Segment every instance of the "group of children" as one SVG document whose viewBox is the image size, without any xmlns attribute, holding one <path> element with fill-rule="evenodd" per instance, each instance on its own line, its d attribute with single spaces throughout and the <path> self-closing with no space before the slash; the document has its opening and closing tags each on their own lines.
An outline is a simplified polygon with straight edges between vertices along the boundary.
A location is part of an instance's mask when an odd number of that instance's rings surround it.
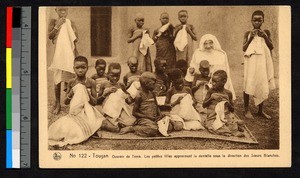
<svg viewBox="0 0 300 178">
<path fill-rule="evenodd" d="M 229 76 L 225 70 L 210 71 L 211 64 L 206 60 L 202 60 L 197 67 L 200 73 L 193 76 L 193 81 L 186 81 L 184 76 L 188 73 L 189 59 L 188 54 L 189 48 L 188 41 L 184 40 L 188 35 L 193 40 L 198 40 L 192 25 L 187 24 L 188 12 L 183 10 L 177 14 L 181 24 L 173 27 L 169 22 L 167 13 L 162 13 L 160 18 L 162 26 L 154 32 L 153 39 L 157 48 L 157 55 L 154 61 L 155 71 L 153 71 L 148 47 L 142 49 L 140 44 L 145 42 L 144 46 L 152 43 L 149 39 L 149 30 L 143 28 L 144 17 L 139 13 L 135 20 L 137 26 L 131 29 L 128 42 L 135 44 L 134 54 L 128 60 L 128 66 L 130 70 L 123 78 L 123 83 L 119 82 L 122 70 L 120 63 L 110 63 L 107 68 L 106 60 L 98 59 L 95 64 L 96 73 L 90 78 L 86 77 L 88 65 L 86 57 L 80 56 L 75 57 L 73 67 L 76 77 L 67 83 L 67 97 L 64 104 L 69 104 L 74 95 L 73 87 L 80 83 L 87 88 L 89 99 L 89 104 L 95 107 L 102 115 L 99 130 L 106 130 L 122 134 L 133 132 L 140 136 L 150 137 L 160 135 L 166 132 L 184 130 L 200 130 L 205 128 L 212 133 L 230 136 L 243 136 L 243 122 L 234 114 L 233 95 L 231 91 L 224 88 Z M 249 110 L 249 95 L 255 95 L 255 104 L 259 105 L 258 114 L 266 118 L 271 118 L 262 109 L 263 102 L 267 97 L 269 89 L 273 88 L 273 66 L 270 52 L 273 47 L 269 31 L 262 31 L 260 28 L 264 20 L 264 15 L 262 11 L 255 11 L 252 16 L 252 22 L 254 29 L 246 33 L 243 49 L 245 53 L 245 87 L 244 94 L 246 118 L 253 118 Z M 159 124 L 162 120 L 167 121 L 167 130 L 162 131 Z M 54 31 L 61 27 L 60 20 L 54 22 Z M 66 16 L 60 16 L 61 9 L 56 9 L 60 19 Z M 262 94 L 261 100 L 257 101 L 257 96 Z M 93 132 L 100 136 L 101 132 Z M 48 32 L 53 33 L 53 28 Z M 263 45 L 263 50 L 259 50 Z M 108 67 L 108 72 L 104 73 Z M 258 72 L 261 76 L 257 77 Z"/>
</svg>

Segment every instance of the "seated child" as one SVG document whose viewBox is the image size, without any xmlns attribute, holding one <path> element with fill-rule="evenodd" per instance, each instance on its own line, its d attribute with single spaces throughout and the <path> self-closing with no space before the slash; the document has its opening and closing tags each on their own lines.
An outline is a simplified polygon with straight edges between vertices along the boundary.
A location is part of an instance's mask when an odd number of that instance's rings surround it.
<svg viewBox="0 0 300 178">
<path fill-rule="evenodd" d="M 217 70 L 212 77 L 212 88 L 208 90 L 204 101 L 203 102 L 203 108 L 207 108 L 207 117 L 203 125 L 208 129 L 209 132 L 216 134 L 228 136 L 236 136 L 241 137 L 246 136 L 242 133 L 243 131 L 244 121 L 240 120 L 234 113 L 233 101 L 232 99 L 233 97 L 232 92 L 224 88 L 227 81 L 227 73 L 223 70 Z"/>
<path fill-rule="evenodd" d="M 201 120 L 200 116 L 197 112 L 193 105 L 194 103 L 194 99 L 190 88 L 185 86 L 184 85 L 183 73 L 178 69 L 174 69 L 172 73 L 172 77 L 171 79 L 173 86 L 167 93 L 166 98 L 165 104 L 169 104 L 172 108 L 171 112 L 170 113 L 170 118 L 171 116 L 170 122 L 172 125 L 174 130 L 180 130 L 184 129 L 189 130 L 195 130 L 204 129 L 202 125 L 201 124 Z"/>
<path fill-rule="evenodd" d="M 102 104 L 102 110 L 104 114 L 107 119 L 103 123 L 101 127 L 106 130 L 114 132 L 119 132 L 119 127 L 127 126 L 131 125 L 135 122 L 135 118 L 132 115 L 131 109 L 129 105 L 132 101 L 132 99 L 129 94 L 125 89 L 125 85 L 119 82 L 121 71 L 121 65 L 118 63 L 111 63 L 108 67 L 108 79 L 110 80 L 104 83 L 100 86 L 98 101 L 98 104 Z"/>
<path fill-rule="evenodd" d="M 184 75 L 186 75 L 188 67 L 188 64 L 186 60 L 182 59 L 181 59 L 177 61 L 176 60 L 175 67 L 175 68 L 180 69 Z M 188 82 L 185 78 L 184 80 L 184 85 L 188 87 L 191 87 L 192 86 L 192 82 Z"/>
<path fill-rule="evenodd" d="M 210 77 L 208 76 L 210 71 L 209 66 L 210 68 L 208 61 L 206 60 L 204 60 L 200 62 L 200 64 L 199 68 L 200 74 L 195 74 L 192 86 L 192 93 L 193 93 L 197 103 L 196 108 L 197 109 L 199 113 L 206 113 L 206 110 L 202 107 L 203 101 L 206 95 L 207 91 L 209 87 L 207 84 L 209 83 Z"/>
<path fill-rule="evenodd" d="M 120 130 L 120 134 L 124 134 L 126 133 L 133 132 L 137 135 L 145 137 L 152 137 L 156 136 L 159 132 L 157 122 L 159 120 L 163 117 L 158 107 L 155 94 L 153 92 L 155 86 L 156 78 L 154 74 L 149 72 L 145 72 L 140 76 L 141 89 L 135 99 L 135 101 L 132 114 L 137 118 L 135 125 L 123 128 Z"/>
<path fill-rule="evenodd" d="M 85 76 L 88 69 L 88 62 L 86 58 L 82 56 L 79 56 L 74 59 L 74 70 L 77 78 L 72 79 L 68 82 L 67 91 L 67 97 L 65 100 L 65 104 L 70 104 L 69 114 L 60 118 L 50 125 L 48 132 L 49 145 L 54 145 L 63 146 L 69 144 L 75 144 L 80 143 L 86 140 L 96 132 L 100 128 L 103 121 L 105 119 L 104 116 L 93 107 L 96 103 L 96 96 L 95 81 Z"/>
<path fill-rule="evenodd" d="M 156 78 L 156 80 L 155 87 L 153 91 L 156 96 L 165 96 L 167 91 L 168 91 L 170 84 L 168 76 L 165 72 L 166 70 L 166 60 L 165 60 L 161 58 L 156 58 L 154 61 L 155 70 L 154 74 Z"/>
<path fill-rule="evenodd" d="M 91 78 L 95 80 L 96 82 L 96 87 L 97 95 L 100 89 L 101 84 L 102 84 L 107 81 L 108 81 L 107 75 L 105 74 L 106 66 L 106 61 L 103 59 L 98 59 L 95 64 L 96 74 L 94 74 Z"/>
<path fill-rule="evenodd" d="M 136 57 L 130 57 L 128 60 L 128 66 L 130 70 L 130 72 L 129 72 L 123 77 L 123 81 L 126 87 L 128 93 L 130 93 L 131 97 L 134 99 L 137 93 L 137 91 L 140 87 L 139 77 L 140 79 L 141 72 L 137 70 L 138 65 L 138 61 Z"/>
</svg>

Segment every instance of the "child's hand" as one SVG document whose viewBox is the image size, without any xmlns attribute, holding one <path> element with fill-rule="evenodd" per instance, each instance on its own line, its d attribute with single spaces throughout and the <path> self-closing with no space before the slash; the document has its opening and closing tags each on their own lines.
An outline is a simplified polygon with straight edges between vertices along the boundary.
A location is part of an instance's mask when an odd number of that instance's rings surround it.
<svg viewBox="0 0 300 178">
<path fill-rule="evenodd" d="M 74 95 L 73 89 L 70 89 L 69 93 L 67 94 L 67 98 L 71 99 Z"/>
<path fill-rule="evenodd" d="M 234 112 L 234 107 L 229 103 L 227 103 L 228 110 L 231 112 Z"/>
<path fill-rule="evenodd" d="M 258 32 L 258 36 L 261 37 L 265 38 L 266 36 L 267 38 L 267 35 L 264 31 L 260 30 Z"/>
<path fill-rule="evenodd" d="M 109 87 L 111 88 L 106 88 L 103 93 L 104 96 L 106 96 L 117 91 L 117 88 L 115 87 Z"/>
<path fill-rule="evenodd" d="M 192 74 L 194 74 L 195 70 L 193 67 L 190 67 L 189 69 L 189 73 Z"/>
<path fill-rule="evenodd" d="M 222 97 L 217 94 L 213 93 L 211 96 L 211 98 L 217 101 L 221 102 L 222 101 Z"/>
<path fill-rule="evenodd" d="M 255 38 L 253 37 L 257 34 L 257 30 L 255 29 L 251 31 L 250 32 L 250 38 Z"/>
<path fill-rule="evenodd" d="M 62 24 L 64 24 L 66 22 L 66 18 L 59 18 L 56 23 L 56 28 L 60 28 Z"/>
<path fill-rule="evenodd" d="M 192 32 L 189 26 L 187 24 L 186 29 L 187 33 L 191 34 Z"/>
<path fill-rule="evenodd" d="M 128 96 L 125 100 L 127 104 L 131 104 L 133 102 L 133 98 L 129 95 Z"/>
<path fill-rule="evenodd" d="M 180 102 L 184 97 L 185 96 L 182 96 L 178 97 L 178 99 L 176 101 L 177 104 L 180 104 Z"/>
</svg>

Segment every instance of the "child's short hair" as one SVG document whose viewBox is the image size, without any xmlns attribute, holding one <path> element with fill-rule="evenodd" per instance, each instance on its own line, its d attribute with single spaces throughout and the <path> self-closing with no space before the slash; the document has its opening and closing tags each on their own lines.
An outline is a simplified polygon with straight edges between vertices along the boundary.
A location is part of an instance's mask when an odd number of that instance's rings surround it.
<svg viewBox="0 0 300 178">
<path fill-rule="evenodd" d="M 184 12 L 188 14 L 188 11 L 186 10 L 180 10 L 178 13 L 179 16 L 179 13 Z"/>
<path fill-rule="evenodd" d="M 169 76 L 171 81 L 174 81 L 178 79 L 183 77 L 184 76 L 183 72 L 179 69 L 177 68 L 173 68 L 175 69 L 171 69 L 173 70 L 171 71 Z"/>
<path fill-rule="evenodd" d="M 164 61 L 166 64 L 166 60 L 161 57 L 157 57 L 154 61 L 154 66 L 156 66 L 160 64 L 162 63 L 160 62 Z"/>
<path fill-rule="evenodd" d="M 106 67 L 106 61 L 103 59 L 98 59 L 95 64 L 95 66 L 101 65 L 105 65 Z"/>
<path fill-rule="evenodd" d="M 264 20 L 264 12 L 260 10 L 257 10 L 253 12 L 252 17 L 253 19 L 253 16 L 257 15 L 261 15 L 263 18 Z"/>
<path fill-rule="evenodd" d="M 88 61 L 86 57 L 82 56 L 77 56 L 76 58 L 75 56 L 74 63 L 77 62 L 85 62 L 88 66 Z"/>
<path fill-rule="evenodd" d="M 160 16 L 160 17 L 164 14 L 168 15 L 168 16 L 170 15 L 166 12 L 162 12 Z"/>
<path fill-rule="evenodd" d="M 188 68 L 188 64 L 186 60 L 182 59 L 181 59 L 177 61 L 176 60 L 175 67 L 178 68 L 184 68 L 182 67 Z"/>
<path fill-rule="evenodd" d="M 214 75 L 212 76 L 217 76 L 221 77 L 222 80 L 226 80 L 227 82 L 227 76 L 228 78 L 226 71 L 222 70 L 218 70 L 212 74 Z"/>
<path fill-rule="evenodd" d="M 133 63 L 138 63 L 138 59 L 136 57 L 132 56 L 128 58 L 127 63 L 128 64 L 132 63 L 135 62 Z"/>
<path fill-rule="evenodd" d="M 120 70 L 120 74 L 121 72 L 121 65 L 118 63 L 110 63 L 108 67 L 108 72 L 112 72 L 110 71 L 114 69 Z"/>
<path fill-rule="evenodd" d="M 150 72 L 145 72 L 140 76 L 139 80 L 142 87 L 144 87 L 149 80 L 156 80 L 156 78 L 154 74 Z"/>
<path fill-rule="evenodd" d="M 209 62 L 206 60 L 202 60 L 200 63 L 199 67 L 205 69 L 209 68 Z"/>
</svg>

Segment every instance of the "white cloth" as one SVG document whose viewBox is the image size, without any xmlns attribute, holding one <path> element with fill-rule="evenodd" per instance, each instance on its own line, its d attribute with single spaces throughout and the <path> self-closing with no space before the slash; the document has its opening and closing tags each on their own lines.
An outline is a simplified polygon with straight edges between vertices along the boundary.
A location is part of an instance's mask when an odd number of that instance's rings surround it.
<svg viewBox="0 0 300 178">
<path fill-rule="evenodd" d="M 226 52 L 222 50 L 219 42 L 216 37 L 210 34 L 206 34 L 200 39 L 199 48 L 195 50 L 189 68 L 194 68 L 195 71 L 193 75 L 189 72 L 186 73 L 185 79 L 190 82 L 193 81 L 195 72 L 196 73 L 200 73 L 199 69 L 200 63 L 201 61 L 206 60 L 209 62 L 210 66 L 210 75 L 212 76 L 213 73 L 218 70 L 222 70 L 226 71 L 228 77 L 225 85 L 224 88 L 229 90 L 231 91 L 233 96 L 233 100 L 235 100 L 236 99 L 235 90 L 234 90 L 231 78 L 229 65 Z M 208 51 L 204 49 L 204 42 L 208 40 L 212 40 L 213 44 L 213 49 L 210 50 L 212 51 Z"/>
<path fill-rule="evenodd" d="M 275 89 L 274 73 L 273 64 L 271 53 L 265 42 L 263 38 L 256 36 L 250 44 L 250 50 L 247 49 L 244 58 L 244 91 L 246 94 L 253 95 L 254 99 L 255 105 L 258 105 L 268 98 L 269 90 Z M 257 45 L 261 43 L 261 46 Z M 260 53 L 256 53 L 257 50 Z M 252 52 L 255 50 L 255 53 Z M 252 42 L 254 43 L 252 46 Z"/>
<path fill-rule="evenodd" d="M 180 102 L 180 104 L 175 105 L 170 112 L 170 114 L 174 114 L 179 116 L 185 120 L 183 121 L 187 121 L 196 120 L 201 121 L 201 118 L 199 114 L 196 110 L 193 105 L 193 100 L 191 95 L 186 93 L 180 93 L 178 94 L 174 94 L 171 98 L 171 103 L 175 102 L 179 97 L 183 96 L 183 97 Z"/>
<path fill-rule="evenodd" d="M 73 66 L 75 56 L 74 51 L 75 47 L 74 42 L 76 40 L 76 36 L 73 30 L 71 25 L 71 21 L 67 18 L 65 23 L 61 25 L 57 39 L 54 54 L 53 60 L 51 65 L 48 70 L 61 70 L 66 71 L 72 73 L 74 73 Z"/>
<path fill-rule="evenodd" d="M 222 101 L 218 103 L 215 108 L 216 116 L 216 118 L 212 125 L 212 127 L 215 131 L 216 130 L 222 127 L 225 123 L 226 122 L 225 117 L 225 104 L 228 102 L 226 101 Z"/>
<path fill-rule="evenodd" d="M 166 23 L 168 24 L 163 25 L 158 31 L 162 33 L 164 32 L 169 28 L 170 24 L 171 23 Z"/>
<path fill-rule="evenodd" d="M 263 45 L 262 47 L 263 41 L 262 41 L 263 39 L 262 38 L 257 36 L 256 34 L 253 39 L 249 45 L 244 55 L 244 56 L 249 57 L 254 54 L 263 54 Z"/>
<path fill-rule="evenodd" d="M 133 99 L 135 98 L 137 94 L 139 89 L 140 89 L 141 86 L 139 81 L 134 81 L 127 90 L 127 91 Z"/>
<path fill-rule="evenodd" d="M 125 104 L 125 100 L 127 96 L 121 89 L 119 89 L 115 92 L 110 94 L 105 100 L 103 104 L 103 112 L 107 115 L 115 119 L 117 119 L 120 115 L 123 108 Z"/>
<path fill-rule="evenodd" d="M 170 121 L 174 121 L 181 122 L 183 125 L 183 129 L 186 130 L 201 130 L 205 129 L 202 125 L 200 121 L 198 120 L 184 121 L 182 118 L 175 114 L 170 114 Z"/>
<path fill-rule="evenodd" d="M 157 123 L 159 132 L 164 136 L 166 136 L 164 137 L 171 136 L 167 133 L 168 129 L 170 120 L 170 116 L 165 116 L 165 117 L 158 121 Z"/>
<path fill-rule="evenodd" d="M 147 51 L 150 46 L 154 44 L 154 41 L 150 37 L 148 33 L 147 32 L 146 34 L 147 30 L 144 30 L 143 33 L 139 48 L 139 51 L 145 56 L 147 53 Z"/>
<path fill-rule="evenodd" d="M 103 115 L 101 115 L 99 111 L 89 104 L 89 97 L 88 92 L 85 86 L 81 84 L 77 84 L 72 88 L 74 95 L 70 103 L 70 107 L 69 114 L 60 118 L 50 125 L 48 132 L 48 137 L 49 145 L 57 145 L 61 147 L 68 144 L 75 144 L 80 143 L 86 140 L 100 128 L 103 120 L 105 119 Z"/>
<path fill-rule="evenodd" d="M 186 25 L 183 25 L 182 29 L 178 31 L 178 32 L 174 41 L 174 45 L 176 49 L 180 51 L 184 51 L 185 46 L 188 44 L 188 37 L 186 29 Z"/>
</svg>

